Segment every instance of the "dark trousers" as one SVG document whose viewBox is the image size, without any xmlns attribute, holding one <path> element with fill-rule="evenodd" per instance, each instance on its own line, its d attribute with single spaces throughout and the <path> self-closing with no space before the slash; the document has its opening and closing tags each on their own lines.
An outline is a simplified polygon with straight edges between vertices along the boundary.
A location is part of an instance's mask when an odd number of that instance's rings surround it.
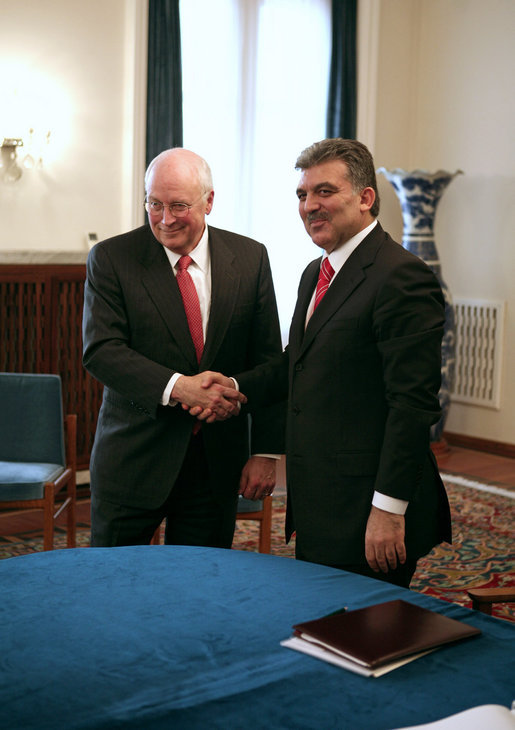
<svg viewBox="0 0 515 730">
<path fill-rule="evenodd" d="M 409 588 L 410 583 L 417 566 L 417 560 L 407 560 L 403 565 L 398 565 L 395 570 L 391 570 L 387 573 L 373 571 L 368 564 L 362 565 L 339 565 L 334 567 L 370 577 L 396 585 L 407 588 Z"/>
<path fill-rule="evenodd" d="M 114 503 L 98 497 L 93 487 L 91 505 L 91 547 L 107 547 L 149 544 L 157 527 L 166 519 L 165 544 L 230 548 L 233 540 L 237 503 L 236 484 L 234 496 L 223 499 L 215 498 L 209 483 L 209 470 L 201 432 L 192 438 L 180 472 L 165 503 L 156 509 L 136 508 Z"/>
<path fill-rule="evenodd" d="M 417 560 L 411 560 L 407 559 L 403 565 L 398 565 L 395 570 L 391 570 L 387 573 L 373 571 L 367 563 L 361 564 L 340 564 L 336 565 L 327 563 L 328 566 L 362 575 L 403 587 L 409 588 L 410 583 L 417 566 Z M 296 558 L 302 560 L 306 560 L 297 544 L 296 549 Z"/>
</svg>

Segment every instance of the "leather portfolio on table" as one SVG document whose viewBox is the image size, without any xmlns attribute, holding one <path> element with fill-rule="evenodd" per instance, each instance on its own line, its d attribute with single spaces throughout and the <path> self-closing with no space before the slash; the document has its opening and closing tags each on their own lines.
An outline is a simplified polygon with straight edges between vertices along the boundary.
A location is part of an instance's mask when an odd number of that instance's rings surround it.
<svg viewBox="0 0 515 730">
<path fill-rule="evenodd" d="M 443 645 L 480 634 L 480 630 L 467 624 L 403 600 L 394 600 L 351 611 L 334 614 L 294 625 L 294 635 L 280 644 L 311 655 L 367 676 L 379 676 Z"/>
</svg>

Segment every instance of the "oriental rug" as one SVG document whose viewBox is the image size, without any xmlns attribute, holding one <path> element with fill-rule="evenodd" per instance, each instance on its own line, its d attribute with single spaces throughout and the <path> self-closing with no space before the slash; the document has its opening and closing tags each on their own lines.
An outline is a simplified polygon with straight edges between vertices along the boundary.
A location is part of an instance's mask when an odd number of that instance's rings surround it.
<svg viewBox="0 0 515 730">
<path fill-rule="evenodd" d="M 430 554 L 419 560 L 416 572 L 411 583 L 410 589 L 471 608 L 471 602 L 466 592 L 468 588 L 515 586 L 515 531 L 515 488 L 490 483 L 486 484 L 459 475 L 442 474 L 450 502 L 453 530 L 453 545 L 444 543 L 433 549 Z M 274 497 L 272 540 L 272 554 L 294 557 L 294 542 L 285 546 L 283 535 L 285 508 L 285 498 Z M 258 528 L 250 522 L 238 521 L 233 547 L 246 550 L 257 550 L 256 544 Z M 515 604 L 494 604 L 493 615 L 515 622 Z"/>
<path fill-rule="evenodd" d="M 481 483 L 461 475 L 443 474 L 451 508 L 453 528 L 453 545 L 441 544 L 428 555 L 421 559 L 411 585 L 412 590 L 469 607 L 471 603 L 466 592 L 469 588 L 515 585 L 515 552 L 514 548 L 515 488 L 489 483 Z M 42 550 L 42 531 L 0 537 L 0 559 Z M 294 540 L 287 546 L 284 541 L 285 496 L 274 495 L 272 526 L 272 555 L 294 558 Z M 257 522 L 238 520 L 232 548 L 256 552 L 259 528 Z M 492 615 L 515 622 L 515 604 L 495 604 Z M 85 519 L 77 524 L 77 547 L 89 546 L 89 524 Z M 65 529 L 56 528 L 55 548 L 66 548 Z"/>
</svg>

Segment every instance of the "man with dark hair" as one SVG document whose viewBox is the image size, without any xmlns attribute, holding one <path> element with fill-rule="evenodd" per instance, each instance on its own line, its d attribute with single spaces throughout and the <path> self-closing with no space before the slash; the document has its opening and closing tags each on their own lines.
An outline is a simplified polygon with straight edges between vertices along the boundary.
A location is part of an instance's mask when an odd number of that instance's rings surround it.
<svg viewBox="0 0 515 730">
<path fill-rule="evenodd" d="M 300 215 L 313 242 L 323 250 L 323 256 L 309 264 L 302 276 L 290 331 L 289 344 L 282 356 L 259 368 L 234 376 L 250 405 L 288 397 L 286 449 L 288 490 L 287 538 L 296 530 L 296 556 L 304 560 L 334 566 L 408 587 L 419 559 L 441 541 L 451 539 L 449 503 L 429 443 L 430 426 L 438 420 L 444 303 L 440 285 L 427 265 L 393 241 L 376 220 L 380 207 L 372 156 L 364 145 L 354 140 L 329 139 L 313 144 L 300 155 L 295 166 L 302 171 L 297 190 Z"/>
<path fill-rule="evenodd" d="M 355 140 L 337 138 L 333 139 L 326 139 L 307 148 L 300 154 L 296 162 L 295 169 L 305 170 L 327 162 L 340 160 L 346 164 L 347 170 L 347 177 L 356 192 L 367 187 L 371 187 L 375 193 L 375 198 L 370 209 L 370 214 L 374 219 L 379 215 L 380 201 L 373 159 L 365 145 Z"/>
</svg>

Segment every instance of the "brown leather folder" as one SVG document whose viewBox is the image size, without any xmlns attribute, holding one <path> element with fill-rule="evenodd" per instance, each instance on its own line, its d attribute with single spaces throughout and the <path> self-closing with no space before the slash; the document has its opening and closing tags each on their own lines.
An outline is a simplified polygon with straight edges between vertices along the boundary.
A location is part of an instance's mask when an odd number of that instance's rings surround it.
<svg viewBox="0 0 515 730">
<path fill-rule="evenodd" d="M 403 658 L 437 648 L 443 645 L 480 634 L 480 630 L 467 624 L 403 600 L 394 600 L 360 609 L 332 615 L 294 625 L 295 636 L 305 641 L 318 645 L 368 669 L 374 669 Z"/>
</svg>

